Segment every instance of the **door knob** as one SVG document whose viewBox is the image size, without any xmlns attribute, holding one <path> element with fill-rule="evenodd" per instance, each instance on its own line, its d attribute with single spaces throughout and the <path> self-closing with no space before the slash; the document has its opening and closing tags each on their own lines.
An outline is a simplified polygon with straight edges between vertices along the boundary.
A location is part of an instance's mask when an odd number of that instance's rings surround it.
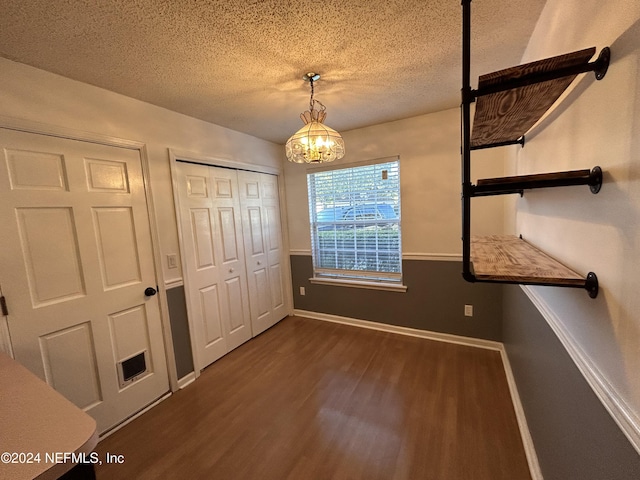
<svg viewBox="0 0 640 480">
<path fill-rule="evenodd" d="M 233 273 L 234 271 L 234 269 L 233 268 L 229 268 L 229 273 Z"/>
<path fill-rule="evenodd" d="M 156 295 L 157 291 L 155 288 L 151 287 L 147 287 L 144 291 L 145 296 L 151 297 L 152 296 Z"/>
</svg>

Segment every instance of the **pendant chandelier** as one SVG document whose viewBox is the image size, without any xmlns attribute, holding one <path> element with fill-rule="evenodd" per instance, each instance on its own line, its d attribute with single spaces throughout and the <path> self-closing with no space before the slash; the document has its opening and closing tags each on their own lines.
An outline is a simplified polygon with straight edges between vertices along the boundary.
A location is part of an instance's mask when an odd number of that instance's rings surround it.
<svg viewBox="0 0 640 480">
<path fill-rule="evenodd" d="M 303 112 L 300 117 L 305 125 L 286 141 L 286 156 L 289 161 L 297 163 L 315 163 L 330 162 L 343 157 L 345 153 L 344 141 L 339 133 L 323 123 L 326 116 L 326 107 L 319 101 L 314 98 L 314 83 L 321 78 L 319 74 L 311 72 L 304 75 L 304 80 L 310 82 L 311 88 L 310 107 L 308 111 Z M 321 109 L 316 109 L 317 104 Z"/>
</svg>

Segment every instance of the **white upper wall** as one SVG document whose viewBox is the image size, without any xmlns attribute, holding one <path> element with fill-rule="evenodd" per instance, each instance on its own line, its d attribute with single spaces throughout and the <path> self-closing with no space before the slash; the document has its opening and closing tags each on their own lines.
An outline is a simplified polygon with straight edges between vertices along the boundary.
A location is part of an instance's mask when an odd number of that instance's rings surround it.
<svg viewBox="0 0 640 480">
<path fill-rule="evenodd" d="M 591 300 L 584 291 L 540 286 L 532 289 L 559 324 L 577 350 L 583 354 L 601 385 L 621 407 L 617 418 L 640 449 L 640 282 L 640 41 L 640 2 L 636 0 L 548 0 L 535 29 L 523 59 L 523 63 L 593 46 L 599 51 L 609 44 L 613 61 L 603 81 L 595 81 L 593 73 L 580 76 L 572 90 L 527 137 L 526 147 L 517 150 L 514 160 L 519 174 L 588 168 L 599 165 L 604 169 L 604 184 L 599 194 L 592 195 L 586 187 L 572 187 L 532 191 L 517 201 L 516 230 L 534 244 L 583 274 L 593 270 L 599 278 L 601 290 L 597 300 Z"/>
<path fill-rule="evenodd" d="M 205 156 L 278 168 L 282 168 L 284 156 L 283 147 L 245 134 L 202 121 L 96 87 L 75 81 L 28 66 L 0 58 L 0 115 L 80 131 L 145 143 L 149 157 L 151 186 L 155 205 L 162 258 L 167 254 L 179 252 L 170 170 L 169 148 L 192 153 L 197 156 Z M 168 269 L 163 260 L 164 282 L 181 278 L 180 269 Z"/>
<path fill-rule="evenodd" d="M 419 116 L 341 133 L 345 142 L 346 156 L 334 163 L 336 168 L 358 162 L 399 155 L 400 159 L 402 226 L 402 246 L 404 255 L 461 255 L 461 170 L 460 147 L 460 114 L 457 108 L 436 113 Z M 288 163 L 285 167 L 285 184 L 291 249 L 295 253 L 310 253 L 311 247 L 306 175 L 310 166 Z M 477 199 L 473 206 L 472 229 L 474 234 L 503 234 L 503 218 L 504 201 L 502 197 Z M 505 149 L 495 149 L 491 151 L 474 152 L 473 178 L 503 176 Z"/>
</svg>

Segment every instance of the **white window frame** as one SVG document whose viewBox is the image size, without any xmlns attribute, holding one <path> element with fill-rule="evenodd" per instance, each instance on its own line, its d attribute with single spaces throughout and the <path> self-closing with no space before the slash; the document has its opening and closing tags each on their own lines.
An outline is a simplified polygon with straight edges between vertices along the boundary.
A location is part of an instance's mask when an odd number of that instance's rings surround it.
<svg viewBox="0 0 640 480">
<path fill-rule="evenodd" d="M 402 284 L 402 259 L 400 189 L 400 161 L 399 156 L 393 156 L 362 162 L 339 165 L 334 165 L 312 168 L 307 171 L 307 183 L 309 188 L 310 184 L 310 175 L 325 171 L 342 170 L 393 162 L 398 162 L 398 218 L 391 223 L 397 223 L 399 231 L 399 252 L 399 272 L 386 272 L 351 270 L 338 270 L 318 267 L 317 260 L 319 255 L 317 213 L 315 209 L 315 197 L 312 198 L 312 191 L 308 188 L 309 204 L 310 228 L 313 263 L 313 277 L 309 279 L 311 283 L 335 285 L 382 290 L 399 291 L 405 292 L 408 288 Z M 372 220 L 361 220 L 356 223 L 362 225 L 367 223 L 376 224 L 376 219 Z"/>
</svg>

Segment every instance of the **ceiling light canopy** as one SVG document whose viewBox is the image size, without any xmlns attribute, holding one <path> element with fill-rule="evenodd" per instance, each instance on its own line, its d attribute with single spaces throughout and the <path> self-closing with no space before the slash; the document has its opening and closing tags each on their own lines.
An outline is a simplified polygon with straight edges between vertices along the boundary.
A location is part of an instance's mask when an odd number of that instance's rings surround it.
<svg viewBox="0 0 640 480">
<path fill-rule="evenodd" d="M 310 109 L 299 115 L 305 125 L 286 141 L 286 156 L 289 161 L 297 163 L 315 163 L 330 162 L 343 157 L 345 153 L 344 141 L 339 133 L 323 123 L 326 116 L 326 107 L 319 101 L 314 99 L 314 83 L 321 78 L 319 74 L 311 72 L 304 75 L 304 80 L 310 82 L 311 88 Z M 321 109 L 316 109 L 317 104 Z"/>
</svg>

